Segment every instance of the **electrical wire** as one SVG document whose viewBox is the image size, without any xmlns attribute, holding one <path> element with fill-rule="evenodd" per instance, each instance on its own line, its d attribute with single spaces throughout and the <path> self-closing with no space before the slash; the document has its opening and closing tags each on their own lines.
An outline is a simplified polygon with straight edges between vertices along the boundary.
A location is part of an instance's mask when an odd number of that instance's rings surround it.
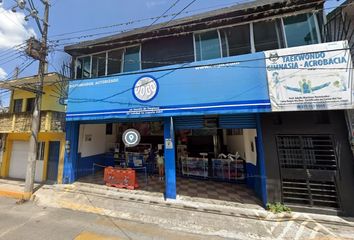
<svg viewBox="0 0 354 240">
<path fill-rule="evenodd" d="M 180 2 L 180 0 L 176 0 L 173 4 L 158 17 L 149 25 L 146 28 L 145 26 L 144 32 L 146 31 L 159 20 L 168 12 Z"/>
<path fill-rule="evenodd" d="M 167 69 L 155 69 L 130 73 L 126 73 L 109 76 L 112 77 L 116 76 L 118 77 L 135 74 L 145 74 L 154 72 L 155 73 L 157 72 L 170 71 L 162 76 L 158 77 L 160 78 L 166 76 L 177 70 L 184 69 L 192 68 L 215 67 L 222 67 L 245 68 L 258 68 L 267 69 L 267 67 L 262 67 L 248 66 L 246 65 L 242 66 L 234 65 L 233 63 L 249 62 L 256 61 L 263 61 L 270 58 L 265 57 L 257 58 L 239 61 L 232 61 L 221 63 L 208 64 L 198 65 L 194 65 L 190 66 L 191 63 L 187 63 L 180 67 L 171 68 Z M 102 99 L 94 99 L 96 100 L 88 99 L 77 99 L 69 98 L 72 100 L 83 102 L 88 101 L 92 102 L 93 101 L 103 101 L 107 102 L 109 98 L 110 99 L 117 96 L 133 90 L 133 88 L 126 89 L 106 97 Z M 354 68 L 346 68 L 295 68 L 299 72 L 303 70 L 313 70 L 317 69 L 326 70 L 348 70 Z M 336 50 L 331 50 L 311 52 L 307 52 L 308 54 L 311 53 L 327 52 L 344 51 L 342 49 Z M 289 54 L 278 56 L 281 57 L 292 56 L 301 54 L 300 52 L 295 54 Z M 80 83 L 85 80 L 93 80 L 91 79 L 81 79 L 79 80 L 68 80 L 68 82 L 73 81 L 80 81 Z M 68 95 L 72 94 L 73 90 L 75 90 L 78 85 L 71 89 Z M 149 84 L 150 82 L 144 83 Z M 338 55 L 342 53 L 338 53 Z M 343 49 L 348 50 L 350 49 Z"/>
<path fill-rule="evenodd" d="M 70 42 L 60 43 L 58 42 L 74 39 L 90 38 L 99 35 L 116 33 L 114 34 L 124 33 L 131 30 L 139 29 L 141 28 L 135 28 L 133 29 L 128 29 L 116 32 L 99 33 L 75 37 L 66 38 L 54 40 L 50 40 L 53 47 L 68 45 L 79 44 L 86 43 L 84 42 Z M 176 33 L 171 34 L 159 35 L 153 37 L 149 37 L 132 40 L 123 41 L 119 41 L 119 44 L 133 44 L 139 42 L 160 38 L 190 34 L 196 32 L 191 30 L 189 31 L 184 31 Z M 254 15 L 254 13 L 247 13 L 249 14 L 238 15 L 238 16 L 222 18 L 208 21 L 204 21 L 203 23 L 194 23 L 188 24 L 188 28 L 196 25 L 204 24 L 208 25 L 222 21 L 228 21 L 237 18 L 245 18 L 243 17 Z M 82 46 L 81 49 L 87 48 L 105 46 L 113 46 L 118 44 L 116 43 L 98 43 L 91 46 Z M 184 29 L 186 26 L 171 26 L 167 28 L 170 30 L 177 29 Z M 274 12 L 274 8 L 270 10 L 263 11 L 256 14 L 263 13 Z M 285 7 L 288 9 L 292 9 L 294 7 Z M 301 5 L 309 5 L 309 3 L 305 3 Z M 323 11 L 320 9 L 313 12 L 319 11 Z M 354 4 L 354 1 L 353 3 L 347 4 L 349 5 Z M 281 8 L 284 9 L 286 8 Z"/>
<path fill-rule="evenodd" d="M 88 32 L 97 30 L 110 28 L 129 25 L 146 21 L 155 20 L 158 18 L 163 18 L 172 17 L 176 15 L 178 13 L 173 13 L 171 14 L 166 14 L 162 16 L 151 17 L 138 19 L 125 22 L 121 23 L 118 23 L 110 25 L 91 28 L 75 31 L 63 33 L 52 35 L 49 37 L 55 37 L 69 35 L 85 32 Z M 236 4 L 234 3 L 240 4 L 240 1 L 239 1 L 227 4 L 221 4 L 208 7 L 202 8 L 197 9 L 184 12 L 184 13 L 188 14 L 189 13 L 198 11 L 202 10 L 211 9 L 218 7 L 225 6 L 233 6 Z M 247 2 L 250 0 L 246 0 L 242 2 Z"/>
<path fill-rule="evenodd" d="M 125 30 L 115 31 L 105 32 L 101 33 L 97 33 L 79 36 L 59 39 L 53 39 L 49 41 L 51 42 L 58 42 L 67 40 L 76 39 L 88 38 L 100 35 L 105 35 L 115 33 L 117 34 L 135 30 L 137 29 L 141 29 L 141 27 L 136 27 L 138 28 L 123 29 Z M 246 13 L 248 14 L 244 14 L 232 17 L 227 17 L 213 20 L 205 21 L 203 23 L 204 24 L 210 25 L 212 23 L 222 21 L 232 20 L 236 18 L 243 18 L 245 17 L 254 15 L 254 13 Z M 185 28 L 185 26 L 172 26 L 168 27 L 169 30 L 176 29 Z M 269 9 L 271 10 L 264 10 L 257 12 L 257 14 L 264 13 L 272 12 L 276 11 L 273 9 Z M 313 5 L 313 3 L 303 3 L 296 6 L 302 6 Z M 188 24 L 188 27 L 191 27 L 202 23 L 193 23 L 192 24 Z M 294 7 L 292 6 L 288 7 L 284 7 L 281 9 L 291 9 Z"/>
<path fill-rule="evenodd" d="M 192 1 L 188 3 L 185 7 L 174 16 L 166 23 L 165 24 L 164 23 L 162 27 L 168 26 L 169 24 L 170 23 L 181 14 L 182 14 L 182 12 L 188 8 L 194 3 L 198 0 L 192 0 Z"/>
</svg>

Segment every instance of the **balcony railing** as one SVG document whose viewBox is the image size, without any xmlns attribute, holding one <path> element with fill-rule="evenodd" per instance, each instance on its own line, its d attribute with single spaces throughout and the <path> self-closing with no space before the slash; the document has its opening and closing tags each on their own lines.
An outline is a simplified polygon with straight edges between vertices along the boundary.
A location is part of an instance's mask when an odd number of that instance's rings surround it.
<svg viewBox="0 0 354 240">
<path fill-rule="evenodd" d="M 21 132 L 30 132 L 31 126 L 32 113 L 28 112 L 23 112 L 21 113 L 4 113 L 0 114 L 0 133 Z M 65 113 L 61 112 L 49 111 L 41 111 L 41 119 L 40 132 L 58 132 L 65 131 Z"/>
</svg>

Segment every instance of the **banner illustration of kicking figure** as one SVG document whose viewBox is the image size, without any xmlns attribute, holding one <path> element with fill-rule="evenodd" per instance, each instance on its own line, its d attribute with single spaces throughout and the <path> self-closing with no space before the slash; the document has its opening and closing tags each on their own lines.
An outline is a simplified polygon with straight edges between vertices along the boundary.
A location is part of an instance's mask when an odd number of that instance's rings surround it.
<svg viewBox="0 0 354 240">
<path fill-rule="evenodd" d="M 272 107 L 272 111 L 291 111 L 314 110 L 347 109 L 353 108 L 353 67 L 349 47 L 347 41 L 334 42 L 268 51 L 265 51 L 269 92 Z"/>
</svg>

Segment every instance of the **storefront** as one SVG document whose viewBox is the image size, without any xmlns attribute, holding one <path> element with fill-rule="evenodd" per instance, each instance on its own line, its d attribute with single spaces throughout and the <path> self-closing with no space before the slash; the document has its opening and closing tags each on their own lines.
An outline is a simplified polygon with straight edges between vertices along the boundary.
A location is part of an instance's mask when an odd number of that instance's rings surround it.
<svg viewBox="0 0 354 240">
<path fill-rule="evenodd" d="M 205 182 L 211 181 L 246 185 L 255 192 L 264 205 L 266 203 L 264 162 L 261 137 L 260 112 L 270 111 L 270 103 L 267 88 L 263 54 L 259 53 L 182 65 L 158 68 L 150 71 L 132 73 L 102 78 L 72 81 L 69 92 L 67 122 L 67 155 L 65 165 L 64 182 L 72 182 L 92 173 L 94 164 L 97 170 L 102 166 L 115 165 L 134 167 L 146 167 L 149 175 L 152 167 L 149 163 L 157 158 L 149 156 L 163 150 L 165 170 L 165 198 L 175 198 L 178 193 L 178 181 L 188 179 Z M 126 129 L 136 129 L 141 138 L 138 146 L 127 148 L 121 139 Z M 249 69 L 250 64 L 254 67 Z"/>
<path fill-rule="evenodd" d="M 191 183 L 189 189 L 198 188 L 194 181 L 207 182 L 207 192 L 219 193 L 215 189 L 230 186 L 240 192 L 247 191 L 237 186 L 246 186 L 251 189 L 265 207 L 267 201 L 288 203 L 285 189 L 299 189 L 292 183 L 287 186 L 289 178 L 295 181 L 299 180 L 296 173 L 308 167 L 315 170 L 303 171 L 307 173 L 322 174 L 321 177 L 331 175 L 334 179 L 328 189 L 338 184 L 338 167 L 330 174 L 323 166 L 322 150 L 328 154 L 332 151 L 339 160 L 325 156 L 326 164 L 341 162 L 341 156 L 348 157 L 348 151 L 335 149 L 334 142 L 340 141 L 344 129 L 339 120 L 333 121 L 341 132 L 337 135 L 320 127 L 322 121 L 326 122 L 326 115 L 337 116 L 333 110 L 352 108 L 352 72 L 345 67 L 351 62 L 345 42 L 316 45 L 319 52 L 313 53 L 313 46 L 292 48 L 164 67 L 149 70 L 119 74 L 114 76 L 91 79 L 74 80 L 70 82 L 68 102 L 66 154 L 63 181 L 68 184 L 96 171 L 94 167 L 117 166 L 153 169 L 150 164 L 157 158 L 153 155 L 159 153 L 163 148 L 165 178 L 163 186 L 156 182 L 151 182 L 163 187 L 164 197 L 174 199 L 186 189 L 182 187 L 188 185 L 187 178 Z M 124 143 L 124 132 L 129 129 L 135 131 L 139 134 L 140 145 L 131 147 Z M 292 141 L 294 133 L 299 141 L 310 145 L 297 145 Z M 314 187 L 314 193 L 296 192 L 291 194 L 306 196 L 316 195 Z M 319 120 L 310 124 L 309 118 L 318 116 Z M 316 143 L 329 143 L 325 147 L 320 145 L 318 150 Z M 353 174 L 348 173 L 348 181 L 351 181 Z M 301 163 L 291 165 L 297 158 Z M 287 116 L 291 124 L 282 120 Z M 309 176 L 300 179 L 308 182 Z M 328 72 L 329 66 L 336 70 Z M 340 208 L 341 203 L 334 206 Z M 201 194 L 196 190 L 196 195 Z"/>
</svg>

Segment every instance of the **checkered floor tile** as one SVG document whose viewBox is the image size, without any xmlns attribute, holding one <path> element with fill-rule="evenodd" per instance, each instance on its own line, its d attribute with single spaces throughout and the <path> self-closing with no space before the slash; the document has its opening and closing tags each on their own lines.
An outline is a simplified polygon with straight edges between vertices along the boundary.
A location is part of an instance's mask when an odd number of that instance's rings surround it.
<svg viewBox="0 0 354 240">
<path fill-rule="evenodd" d="M 247 188 L 244 184 L 240 184 L 225 182 L 214 181 L 210 179 L 194 179 L 183 177 L 177 177 L 177 194 L 183 196 L 203 198 L 217 200 L 232 202 L 237 203 L 258 204 L 259 206 L 260 202 L 256 197 L 253 191 Z M 144 173 L 138 173 L 139 190 L 151 192 L 156 192 L 163 193 L 165 188 L 165 182 L 160 180 L 158 176 L 150 176 L 146 178 Z M 79 182 L 91 183 L 96 184 L 104 185 L 103 176 L 103 172 L 98 172 L 94 175 L 90 175 L 79 179 Z"/>
</svg>

